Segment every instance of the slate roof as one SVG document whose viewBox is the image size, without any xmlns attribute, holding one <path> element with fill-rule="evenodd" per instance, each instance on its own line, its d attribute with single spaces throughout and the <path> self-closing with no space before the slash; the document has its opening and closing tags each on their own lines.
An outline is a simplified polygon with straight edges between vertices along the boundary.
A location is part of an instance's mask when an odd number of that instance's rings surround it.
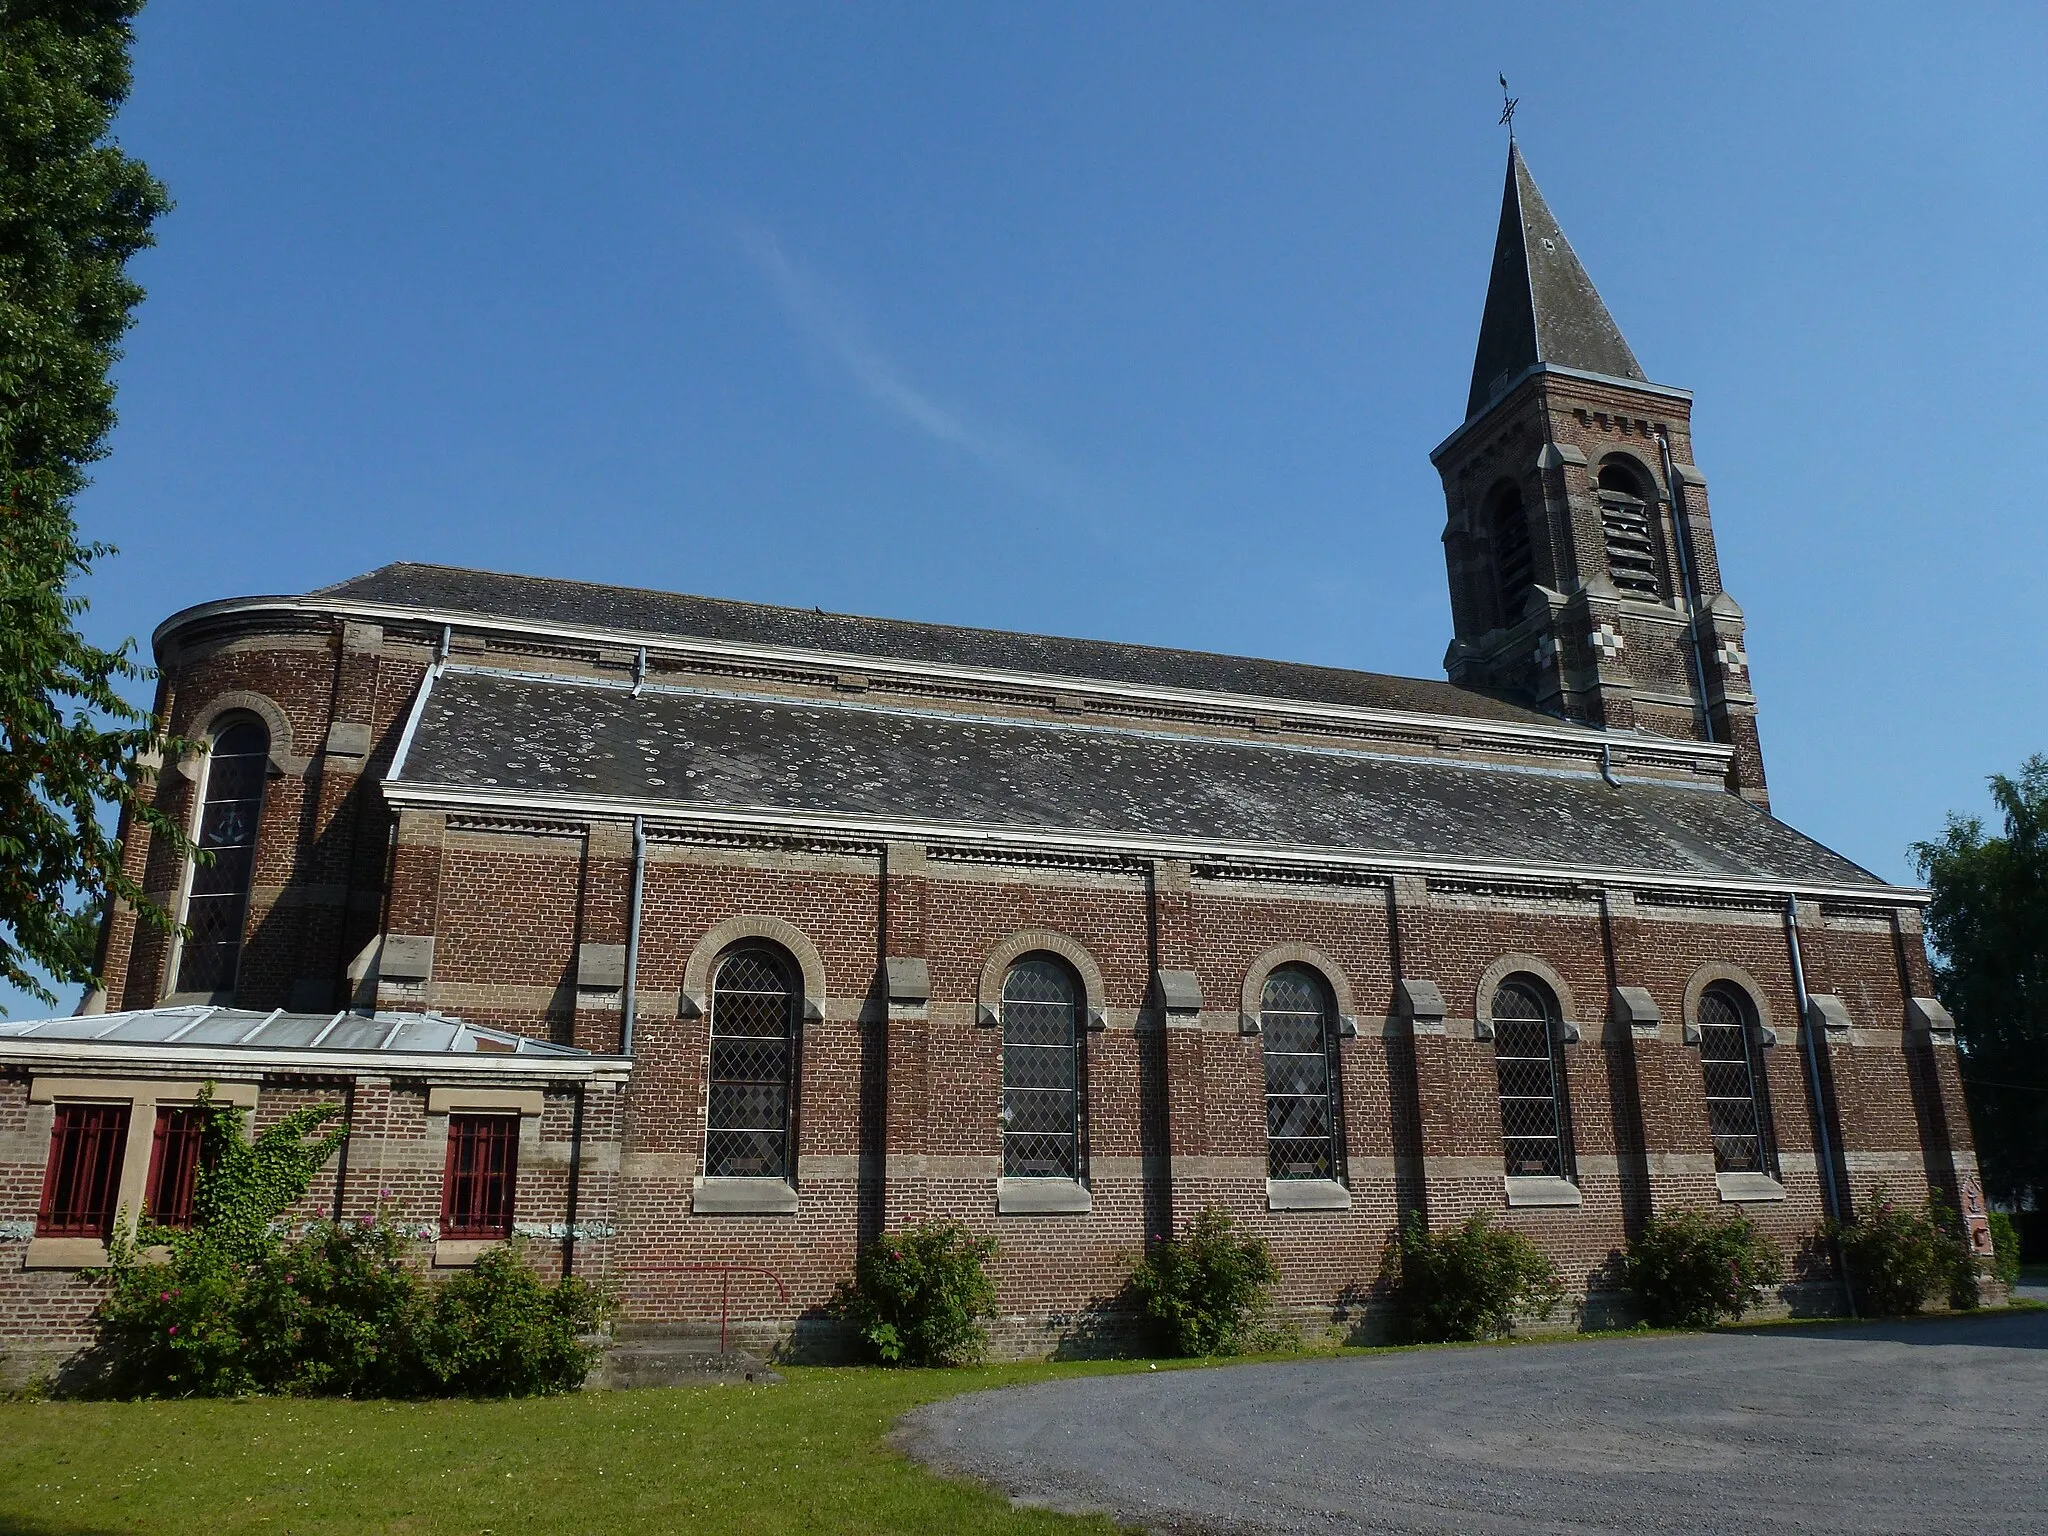
<svg viewBox="0 0 2048 1536">
<path fill-rule="evenodd" d="M 746 812 L 802 812 L 1020 830 L 1085 833 L 1440 858 L 1451 864 L 1498 863 L 1636 871 L 1691 877 L 1881 886 L 1876 877 L 1719 788 L 1626 782 L 1615 788 L 1598 777 L 1091 726 L 1023 722 L 880 707 L 650 688 L 636 698 L 626 689 L 451 667 L 435 684 L 395 778 L 402 784 L 555 796 L 598 796 Z"/>
<path fill-rule="evenodd" d="M 0 1050 L 15 1039 L 258 1051 L 390 1052 L 411 1055 L 515 1055 L 582 1058 L 590 1054 L 438 1014 L 397 1011 L 372 1014 L 271 1012 L 202 1005 L 185 1005 L 112 1013 L 78 1015 L 38 1020 L 0 1019 Z"/>
<path fill-rule="evenodd" d="M 394 563 L 308 595 L 531 621 L 607 628 L 653 635 L 712 640 L 1076 679 L 1549 726 L 1560 722 L 1526 704 L 1438 681 L 1194 651 L 846 615 L 653 591 L 411 563 Z"/>
<path fill-rule="evenodd" d="M 1511 142 L 1500 222 L 1468 400 L 1468 420 L 1484 410 L 1505 386 L 1539 361 L 1635 381 L 1646 381 L 1641 367 L 1547 205 L 1516 145 Z"/>
</svg>

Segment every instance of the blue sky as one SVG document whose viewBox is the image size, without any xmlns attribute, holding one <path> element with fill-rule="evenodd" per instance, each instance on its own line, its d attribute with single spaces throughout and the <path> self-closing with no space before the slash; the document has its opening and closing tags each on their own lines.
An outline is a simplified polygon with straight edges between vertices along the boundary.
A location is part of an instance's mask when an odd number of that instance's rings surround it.
<svg viewBox="0 0 2048 1536">
<path fill-rule="evenodd" d="M 1530 165 L 1652 379 L 1691 388 L 1727 586 L 1747 611 L 1767 764 L 1779 814 L 1891 879 L 1910 878 L 1906 844 L 1986 801 L 1982 779 L 2048 747 L 2043 504 L 2048 13 L 2034 6 L 1193 5 L 282 5 L 187 3 L 145 11 L 122 139 L 166 180 L 179 204 L 136 269 L 150 291 L 120 370 L 122 426 L 79 511 L 87 532 L 122 546 L 88 585 L 96 637 L 141 636 L 179 606 L 233 594 L 302 591 L 394 559 L 441 561 L 884 615 L 1091 635 L 1439 676 L 1449 629 L 1432 447 L 1460 423 L 1495 223 L 1504 146 L 1495 73 L 1511 77 Z"/>
</svg>

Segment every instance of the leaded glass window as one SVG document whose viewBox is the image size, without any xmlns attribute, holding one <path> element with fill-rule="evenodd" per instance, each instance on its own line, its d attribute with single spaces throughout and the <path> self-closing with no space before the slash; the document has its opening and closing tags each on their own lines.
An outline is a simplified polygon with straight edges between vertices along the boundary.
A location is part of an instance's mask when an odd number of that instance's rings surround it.
<svg viewBox="0 0 2048 1536">
<path fill-rule="evenodd" d="M 1716 984 L 1701 996 L 1697 1018 L 1709 1126 L 1717 1172 L 1773 1172 L 1767 1093 L 1747 1000 L 1731 989 Z"/>
<path fill-rule="evenodd" d="M 258 722 L 243 720 L 219 732 L 207 757 L 197 843 L 211 854 L 210 862 L 193 865 L 184 918 L 191 932 L 182 944 L 177 991 L 216 994 L 234 991 L 269 758 L 269 732 Z"/>
<path fill-rule="evenodd" d="M 1262 991 L 1260 1020 L 1264 1062 L 1269 1177 L 1276 1179 L 1334 1179 L 1339 1176 L 1336 1065 L 1332 1058 L 1331 1006 L 1323 978 L 1305 967 L 1290 965 L 1272 971 Z"/>
<path fill-rule="evenodd" d="M 1568 1113 L 1557 1011 L 1546 990 L 1528 978 L 1513 978 L 1498 987 L 1491 1004 L 1506 1173 L 1512 1176 L 1573 1177 Z"/>
<path fill-rule="evenodd" d="M 707 1127 L 706 1174 L 713 1177 L 788 1177 L 789 1168 L 790 1089 L 800 991 L 789 963 L 777 950 L 749 946 L 729 953 L 719 963 L 712 988 L 710 1076 Z"/>
<path fill-rule="evenodd" d="M 1069 968 L 1042 954 L 1021 959 L 1009 969 L 1002 990 L 1003 1065 L 1002 1124 L 1003 1175 L 1008 1178 L 1079 1178 L 1080 989 Z"/>
</svg>

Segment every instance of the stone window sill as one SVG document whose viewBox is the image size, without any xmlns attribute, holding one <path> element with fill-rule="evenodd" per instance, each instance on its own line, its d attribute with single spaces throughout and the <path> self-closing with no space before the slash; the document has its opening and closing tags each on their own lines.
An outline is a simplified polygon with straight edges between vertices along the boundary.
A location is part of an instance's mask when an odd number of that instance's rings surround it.
<svg viewBox="0 0 2048 1536">
<path fill-rule="evenodd" d="M 104 1265 L 108 1262 L 108 1247 L 101 1240 L 90 1238 L 39 1237 L 31 1240 L 24 1256 L 23 1269 L 71 1269 Z"/>
<path fill-rule="evenodd" d="M 1743 1172 L 1726 1172 L 1715 1175 L 1720 1199 L 1725 1203 L 1776 1202 L 1786 1200 L 1786 1191 L 1779 1181 L 1766 1174 Z"/>
<path fill-rule="evenodd" d="M 1583 1203 L 1581 1190 L 1569 1180 L 1547 1176 L 1504 1176 L 1507 1203 L 1511 1207 L 1554 1208 L 1577 1207 Z"/>
<path fill-rule="evenodd" d="M 1351 1193 L 1345 1186 L 1333 1180 L 1315 1179 L 1268 1179 L 1266 1185 L 1269 1211 L 1348 1211 L 1351 1207 Z"/>
<path fill-rule="evenodd" d="M 773 1177 L 706 1177 L 697 1181 L 693 1192 L 692 1209 L 694 1214 L 794 1214 L 798 1209 L 798 1192 L 787 1180 Z"/>
<path fill-rule="evenodd" d="M 1076 1181 L 1064 1179 L 1005 1179 L 998 1180 L 998 1209 L 1000 1214 L 1086 1214 L 1092 1210 L 1092 1196 L 1088 1188 Z"/>
<path fill-rule="evenodd" d="M 502 1245 L 502 1239 L 459 1239 L 441 1238 L 436 1241 L 432 1264 L 437 1268 L 471 1268 L 483 1254 Z"/>
</svg>

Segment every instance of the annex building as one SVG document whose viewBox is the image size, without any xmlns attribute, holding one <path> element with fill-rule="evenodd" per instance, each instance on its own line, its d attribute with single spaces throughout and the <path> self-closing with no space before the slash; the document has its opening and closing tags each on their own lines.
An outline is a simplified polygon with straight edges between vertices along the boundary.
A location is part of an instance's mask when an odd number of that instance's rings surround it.
<svg viewBox="0 0 2048 1536">
<path fill-rule="evenodd" d="M 1840 1304 L 1813 1227 L 1875 1186 L 1957 1195 L 1975 1172 L 1948 1017 L 1932 998 L 1918 891 L 1893 887 L 1771 817 L 1740 609 L 1723 587 L 1686 391 L 1649 382 L 1514 149 L 1464 419 L 1437 448 L 1454 628 L 1444 680 L 854 616 L 397 563 L 301 596 L 228 598 L 174 614 L 155 633 L 162 716 L 211 751 L 159 765 L 154 793 L 216 856 L 197 869 L 131 827 L 123 857 L 190 935 L 170 942 L 116 908 L 105 922 L 105 986 L 76 1018 L 0 1022 L 0 1337 L 17 1360 L 77 1347 L 97 1294 L 77 1273 L 138 1210 L 175 1220 L 191 1189 L 190 1101 L 208 1079 L 268 1122 L 309 1101 L 341 1103 L 352 1135 L 307 1201 L 306 1216 L 395 1216 L 445 1268 L 520 1234 L 537 1262 L 614 1282 L 628 1332 L 715 1326 L 722 1307 L 753 1329 L 825 1340 L 820 1308 L 866 1238 L 932 1216 L 996 1235 L 1004 1349 L 1036 1353 L 1115 1335 L 1127 1256 L 1216 1203 L 1273 1242 L 1284 1302 L 1306 1317 L 1356 1316 L 1396 1223 L 1495 1212 L 1554 1255 L 1590 1316 L 1613 1314 L 1612 1257 L 1653 1211 L 1738 1204 L 1787 1247 L 1795 1308 Z"/>
</svg>

